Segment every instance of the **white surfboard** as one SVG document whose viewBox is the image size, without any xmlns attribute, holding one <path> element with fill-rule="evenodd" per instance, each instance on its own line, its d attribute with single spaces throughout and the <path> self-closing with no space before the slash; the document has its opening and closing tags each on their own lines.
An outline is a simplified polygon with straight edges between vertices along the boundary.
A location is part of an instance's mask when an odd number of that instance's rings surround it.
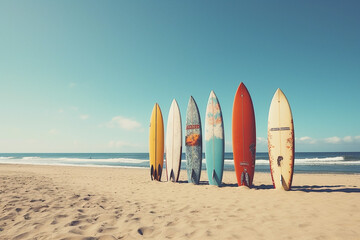
<svg viewBox="0 0 360 240">
<path fill-rule="evenodd" d="M 169 181 L 177 182 L 179 178 L 180 171 L 181 165 L 182 141 L 182 128 L 180 111 L 177 103 L 174 98 L 171 105 L 168 117 L 167 125 L 166 138 L 166 169 L 168 182 Z"/>
<path fill-rule="evenodd" d="M 268 119 L 268 145 L 271 174 L 274 187 L 278 189 L 290 190 L 292 182 L 294 165 L 294 151 L 295 147 L 294 142 L 294 131 L 293 120 L 290 106 L 286 97 L 280 89 L 277 90 L 273 97 L 270 107 Z"/>
</svg>

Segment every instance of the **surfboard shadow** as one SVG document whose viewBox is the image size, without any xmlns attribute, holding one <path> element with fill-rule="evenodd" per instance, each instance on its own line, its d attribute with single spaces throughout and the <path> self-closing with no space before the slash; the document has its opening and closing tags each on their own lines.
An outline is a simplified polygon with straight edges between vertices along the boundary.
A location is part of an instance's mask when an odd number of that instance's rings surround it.
<svg viewBox="0 0 360 240">
<path fill-rule="evenodd" d="M 209 185 L 209 182 L 207 181 L 199 181 L 199 183 L 198 184 L 194 184 L 189 182 L 186 180 L 180 180 L 176 183 L 185 184 L 201 185 Z M 223 183 L 218 187 L 238 187 L 238 184 L 236 183 Z"/>
<path fill-rule="evenodd" d="M 346 187 L 343 185 L 306 185 L 302 186 L 292 186 L 291 191 L 300 191 L 309 193 L 312 192 L 320 192 L 318 193 L 325 192 L 329 193 L 334 192 L 353 193 L 360 193 L 360 188 L 353 186 L 355 187 Z"/>
<path fill-rule="evenodd" d="M 209 185 L 207 181 L 199 181 L 199 183 L 197 184 L 192 183 L 187 181 L 188 180 L 179 180 L 175 183 L 186 184 L 201 185 Z"/>
<path fill-rule="evenodd" d="M 220 187 L 238 187 L 238 184 L 236 183 L 222 183 Z"/>
<path fill-rule="evenodd" d="M 253 185 L 252 188 L 258 190 L 275 189 L 274 188 L 274 186 L 272 185 L 268 185 L 262 184 L 260 185 L 256 186 L 258 185 Z"/>
</svg>

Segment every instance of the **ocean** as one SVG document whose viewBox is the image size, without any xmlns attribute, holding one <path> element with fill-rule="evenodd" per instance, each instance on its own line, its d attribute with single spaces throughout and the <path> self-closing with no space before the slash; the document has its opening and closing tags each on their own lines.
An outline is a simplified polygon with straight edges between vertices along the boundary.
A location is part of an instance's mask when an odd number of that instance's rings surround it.
<svg viewBox="0 0 360 240">
<path fill-rule="evenodd" d="M 73 166 L 91 166 L 114 167 L 137 168 L 149 168 L 149 153 L 0 153 L 0 163 L 7 164 L 23 164 Z M 360 152 L 295 152 L 295 164 L 294 169 L 295 173 L 336 173 L 355 174 L 360 173 Z M 268 153 L 264 152 L 256 153 L 256 161 L 255 172 L 270 172 Z M 234 171 L 233 153 L 225 153 L 225 160 L 224 171 Z M 182 170 L 186 168 L 186 158 L 183 152 L 181 166 Z M 206 170 L 206 164 L 205 155 L 203 155 L 203 162 L 202 169 Z"/>
</svg>

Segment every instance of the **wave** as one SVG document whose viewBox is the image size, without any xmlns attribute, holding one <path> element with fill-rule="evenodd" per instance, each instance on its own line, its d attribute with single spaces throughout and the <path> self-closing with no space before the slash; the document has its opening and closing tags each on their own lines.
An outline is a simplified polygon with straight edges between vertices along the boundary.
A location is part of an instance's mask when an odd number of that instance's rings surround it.
<svg viewBox="0 0 360 240">
<path fill-rule="evenodd" d="M 0 162 L 5 163 L 12 163 L 23 164 L 30 163 L 36 164 L 40 163 L 45 164 L 43 163 L 52 164 L 66 164 L 71 163 L 79 165 L 93 164 L 96 163 L 96 165 L 117 164 L 135 164 L 133 165 L 149 162 L 149 160 L 138 159 L 124 158 L 110 158 L 106 159 L 106 158 L 102 159 L 78 158 L 44 158 L 38 157 L 34 156 L 36 157 L 24 157 L 20 158 L 8 157 L 0 157 Z"/>
<path fill-rule="evenodd" d="M 86 158 L 88 159 L 80 158 L 57 158 L 58 160 L 68 162 L 80 162 L 89 163 L 93 162 L 110 163 L 129 163 L 138 164 L 146 162 L 149 162 L 149 160 L 138 159 L 126 158 L 112 158 L 106 159 Z"/>
<path fill-rule="evenodd" d="M 29 157 L 24 157 L 21 159 L 26 160 L 36 160 L 43 159 L 41 157 L 33 156 Z"/>
<path fill-rule="evenodd" d="M 344 161 L 344 157 L 340 156 L 339 157 L 335 157 L 319 158 L 309 158 L 299 159 L 295 159 L 295 161 L 310 162 L 315 162 L 313 161 L 320 162 L 325 162 L 340 161 Z"/>
<path fill-rule="evenodd" d="M 353 159 L 353 161 L 346 160 L 345 157 L 342 156 L 338 156 L 338 157 L 314 158 L 296 158 L 295 160 L 295 164 L 298 165 L 330 165 L 334 164 L 349 165 L 360 165 L 360 160 Z M 257 165 L 267 165 L 269 164 L 269 160 L 267 159 L 257 159 L 256 162 Z"/>
<path fill-rule="evenodd" d="M 295 160 L 295 164 L 300 165 L 327 165 L 333 164 L 354 165 L 360 165 L 360 159 L 356 158 L 352 158 L 351 160 L 345 157 L 341 156 L 336 156 L 338 157 L 327 157 L 321 158 L 317 157 L 313 158 L 296 158 Z M 267 159 L 256 159 L 256 165 L 269 165 L 269 160 Z M 225 165 L 232 165 L 234 164 L 234 160 L 232 159 L 225 159 L 224 162 Z M 202 158 L 202 163 L 206 164 L 206 158 Z M 186 159 L 182 159 L 181 162 L 186 164 Z M 164 162 L 166 162 L 165 159 Z"/>
<path fill-rule="evenodd" d="M 87 165 L 102 166 L 121 166 L 146 167 L 149 162 L 149 159 L 140 159 L 136 157 L 132 158 L 124 157 L 126 158 L 88 158 L 66 157 L 41 157 L 37 156 L 23 156 L 19 157 L 7 156 L 0 156 L 0 163 L 32 164 L 59 165 L 77 165 L 83 166 Z M 334 156 L 330 157 L 296 158 L 295 160 L 295 165 L 360 165 L 360 161 L 359 157 Z M 267 157 L 264 156 L 259 159 L 256 159 L 256 165 L 269 165 L 269 161 Z M 225 159 L 224 162 L 225 166 L 234 166 L 234 160 L 230 158 L 231 159 Z M 186 166 L 186 159 L 181 160 L 182 166 Z M 206 158 L 203 158 L 201 163 L 206 164 Z M 164 158 L 164 164 L 166 164 L 166 160 Z"/>
</svg>

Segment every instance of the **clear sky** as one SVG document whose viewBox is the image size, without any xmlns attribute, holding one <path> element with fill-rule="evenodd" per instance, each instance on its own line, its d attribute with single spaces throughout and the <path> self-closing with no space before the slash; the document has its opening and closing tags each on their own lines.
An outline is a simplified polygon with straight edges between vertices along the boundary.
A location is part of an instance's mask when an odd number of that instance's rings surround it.
<svg viewBox="0 0 360 240">
<path fill-rule="evenodd" d="M 211 90 L 215 91 L 222 107 L 225 127 L 226 151 L 232 151 L 231 133 L 232 106 L 235 93 L 240 82 L 244 82 L 252 97 L 255 109 L 258 141 L 256 151 L 267 151 L 267 121 L 270 102 L 277 88 L 281 88 L 290 102 L 294 119 L 296 142 L 296 151 L 360 151 L 360 25 L 360 1 L 145 1 L 4 1 L 0 2 L 0 152 L 148 152 L 148 127 L 153 106 L 157 101 L 162 109 L 165 126 L 172 99 L 176 98 L 179 104 L 184 126 L 187 104 L 191 94 L 196 100 L 204 121 L 207 100 Z"/>
</svg>

